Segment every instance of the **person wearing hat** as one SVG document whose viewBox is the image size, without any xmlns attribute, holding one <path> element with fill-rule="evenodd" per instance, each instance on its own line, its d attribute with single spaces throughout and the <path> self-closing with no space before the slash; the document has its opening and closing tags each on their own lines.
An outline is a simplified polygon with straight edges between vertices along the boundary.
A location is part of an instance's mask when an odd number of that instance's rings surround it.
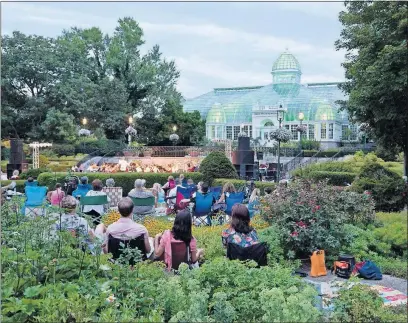
<svg viewBox="0 0 408 323">
<path fill-rule="evenodd" d="M 56 221 L 52 227 L 51 234 L 52 238 L 56 236 L 58 231 L 62 230 L 66 230 L 71 232 L 75 236 L 78 234 L 85 236 L 89 235 L 89 236 L 93 237 L 94 235 L 92 230 L 86 219 L 76 214 L 77 200 L 72 196 L 67 195 L 63 198 L 61 202 L 61 207 L 63 210 L 61 217 L 59 215 L 55 215 Z"/>
<path fill-rule="evenodd" d="M 154 196 L 152 192 L 146 190 L 145 191 L 143 187 L 144 183 L 143 180 L 139 179 L 138 178 L 135 182 L 135 188 L 131 190 L 128 194 L 129 197 L 134 198 L 143 198 L 152 197 Z M 143 214 L 151 212 L 154 210 L 154 205 L 150 206 L 135 206 L 133 210 L 134 215 L 135 214 Z"/>
<path fill-rule="evenodd" d="M 72 192 L 72 196 L 76 198 L 86 196 L 89 191 L 92 190 L 92 186 L 89 184 L 88 183 L 88 177 L 84 176 L 80 178 L 80 185 L 79 183 L 77 189 Z"/>
</svg>

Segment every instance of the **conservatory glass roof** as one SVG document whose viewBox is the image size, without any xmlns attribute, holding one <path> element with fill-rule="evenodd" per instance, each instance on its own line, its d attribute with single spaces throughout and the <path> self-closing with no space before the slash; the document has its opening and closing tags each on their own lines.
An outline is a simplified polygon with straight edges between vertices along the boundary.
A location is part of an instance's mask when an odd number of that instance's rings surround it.
<svg viewBox="0 0 408 323">
<path fill-rule="evenodd" d="M 199 111 L 202 117 L 206 119 L 208 123 L 216 123 L 239 124 L 252 122 L 252 112 L 256 107 L 265 106 L 277 106 L 281 105 L 288 110 L 285 114 L 285 121 L 297 121 L 299 112 L 303 112 L 305 116 L 304 121 L 314 121 L 329 120 L 348 123 L 348 115 L 344 112 L 339 112 L 339 107 L 335 102 L 338 100 L 344 100 L 345 96 L 338 87 L 338 83 L 320 83 L 300 84 L 295 80 L 292 82 L 273 83 L 265 86 L 261 86 L 230 88 L 217 88 L 210 92 L 190 100 L 186 100 L 183 107 L 185 112 Z M 292 54 L 284 52 L 273 65 L 273 73 L 276 75 L 280 73 L 287 73 L 288 69 L 295 70 L 295 73 L 300 73 L 300 66 L 297 60 Z"/>
</svg>

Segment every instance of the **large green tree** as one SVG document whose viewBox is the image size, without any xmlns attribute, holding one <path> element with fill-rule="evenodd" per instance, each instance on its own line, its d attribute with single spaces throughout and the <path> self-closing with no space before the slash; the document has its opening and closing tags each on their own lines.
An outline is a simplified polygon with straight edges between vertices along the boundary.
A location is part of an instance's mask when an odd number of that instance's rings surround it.
<svg viewBox="0 0 408 323">
<path fill-rule="evenodd" d="M 372 134 L 378 142 L 387 147 L 392 148 L 396 147 L 404 152 L 405 160 L 404 172 L 408 176 L 408 3 L 404 1 L 391 2 L 385 1 L 349 1 L 345 3 L 346 10 L 340 13 L 339 18 L 343 26 L 340 39 L 336 43 L 336 48 L 346 50 L 346 60 L 343 64 L 346 74 L 346 81 L 341 87 L 349 96 L 348 102 L 344 102 L 344 106 L 348 111 L 352 121 L 368 124 Z"/>
</svg>

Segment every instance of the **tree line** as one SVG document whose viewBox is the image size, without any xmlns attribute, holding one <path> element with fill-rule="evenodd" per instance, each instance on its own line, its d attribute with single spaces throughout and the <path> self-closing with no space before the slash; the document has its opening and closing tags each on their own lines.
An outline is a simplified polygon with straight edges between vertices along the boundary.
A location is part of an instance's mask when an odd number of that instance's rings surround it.
<svg viewBox="0 0 408 323">
<path fill-rule="evenodd" d="M 56 38 L 52 38 L 35 35 L 26 35 L 16 30 L 10 35 L 2 36 L 2 58 L 1 62 L 2 74 L 1 86 L 2 98 L 2 138 L 19 138 L 27 140 L 39 140 L 60 143 L 71 143 L 78 140 L 78 133 L 83 117 L 89 121 L 86 126 L 99 139 L 125 139 L 125 131 L 129 116 L 135 115 L 134 126 L 138 132 L 137 142 L 148 144 L 169 144 L 169 136 L 172 132 L 172 126 L 177 125 L 180 144 L 190 145 L 198 142 L 205 136 L 205 123 L 201 119 L 199 113 L 184 113 L 182 109 L 183 98 L 176 87 L 180 74 L 174 62 L 163 57 L 158 45 L 153 46 L 145 55 L 139 54 L 144 43 L 143 31 L 133 17 L 120 18 L 112 35 L 105 34 L 97 27 L 82 29 L 75 27 L 64 31 Z"/>
</svg>

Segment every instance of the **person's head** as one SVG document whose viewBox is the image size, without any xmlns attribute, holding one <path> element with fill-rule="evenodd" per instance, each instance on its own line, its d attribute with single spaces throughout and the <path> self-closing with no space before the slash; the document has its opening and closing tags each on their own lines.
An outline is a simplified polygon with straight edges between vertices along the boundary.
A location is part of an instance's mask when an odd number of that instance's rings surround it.
<svg viewBox="0 0 408 323">
<path fill-rule="evenodd" d="M 60 183 L 56 183 L 55 187 L 56 191 L 57 189 L 61 189 L 62 185 Z"/>
<path fill-rule="evenodd" d="M 13 176 L 19 176 L 19 171 L 18 170 L 14 170 L 13 172 Z"/>
<path fill-rule="evenodd" d="M 122 198 L 118 203 L 118 210 L 122 217 L 128 217 L 132 214 L 134 206 L 133 201 L 128 197 L 124 197 L 126 198 Z"/>
<path fill-rule="evenodd" d="M 61 200 L 61 207 L 67 211 L 65 212 L 73 213 L 75 212 L 77 204 L 77 200 L 72 196 L 68 195 Z"/>
<path fill-rule="evenodd" d="M 142 181 L 142 187 L 144 188 L 146 184 L 146 180 L 144 179 L 140 180 Z"/>
<path fill-rule="evenodd" d="M 271 187 L 268 187 L 264 189 L 265 194 L 267 195 L 271 194 L 273 190 L 272 189 Z"/>
<path fill-rule="evenodd" d="M 140 179 L 136 179 L 135 182 L 134 187 L 135 185 L 135 189 L 140 190 L 143 188 L 143 181 Z"/>
<path fill-rule="evenodd" d="M 113 187 L 115 186 L 115 182 L 113 178 L 110 178 L 106 180 L 106 186 L 109 187 Z"/>
<path fill-rule="evenodd" d="M 174 238 L 174 239 L 183 241 L 188 244 L 189 244 L 192 238 L 192 219 L 189 210 L 185 209 L 178 212 L 175 218 L 173 226 L 172 231 Z"/>
<path fill-rule="evenodd" d="M 154 183 L 152 189 L 154 194 L 156 194 L 163 191 L 162 190 L 162 189 L 160 184 L 158 183 Z"/>
<path fill-rule="evenodd" d="M 189 178 L 187 181 L 187 184 L 190 185 L 194 185 L 194 183 L 193 179 Z"/>
<path fill-rule="evenodd" d="M 82 176 L 84 177 L 81 177 L 80 182 L 81 180 L 81 184 L 88 184 L 88 177 L 86 176 Z"/>
<path fill-rule="evenodd" d="M 201 188 L 204 182 L 202 181 L 200 181 L 197 185 L 197 190 L 200 191 L 201 191 Z"/>
<path fill-rule="evenodd" d="M 201 192 L 204 194 L 208 193 L 209 187 L 208 183 L 203 183 L 201 186 Z"/>
<path fill-rule="evenodd" d="M 27 182 L 31 182 L 30 183 L 34 182 L 34 178 L 30 176 L 30 177 L 27 178 Z"/>
<path fill-rule="evenodd" d="M 169 176 L 168 179 L 169 183 L 171 181 L 174 181 L 174 177 L 173 176 Z"/>
<path fill-rule="evenodd" d="M 256 200 L 258 197 L 259 199 L 260 193 L 260 189 L 256 188 L 252 191 L 250 198 L 250 202 L 252 202 Z"/>
<path fill-rule="evenodd" d="M 253 230 L 253 229 L 250 225 L 250 218 L 248 209 L 245 205 L 241 204 L 236 204 L 232 207 L 231 226 L 236 232 L 241 233 L 247 234 Z"/>
<path fill-rule="evenodd" d="M 180 174 L 179 177 L 180 181 L 184 180 L 184 174 Z"/>
<path fill-rule="evenodd" d="M 231 182 L 228 182 L 224 184 L 223 188 L 223 192 L 225 193 L 229 192 L 227 193 L 235 193 L 236 191 L 236 190 L 234 186 Z"/>
<path fill-rule="evenodd" d="M 95 179 L 94 181 L 93 179 L 92 185 L 92 189 L 95 191 L 102 191 L 103 185 L 101 180 L 97 179 Z"/>
</svg>

